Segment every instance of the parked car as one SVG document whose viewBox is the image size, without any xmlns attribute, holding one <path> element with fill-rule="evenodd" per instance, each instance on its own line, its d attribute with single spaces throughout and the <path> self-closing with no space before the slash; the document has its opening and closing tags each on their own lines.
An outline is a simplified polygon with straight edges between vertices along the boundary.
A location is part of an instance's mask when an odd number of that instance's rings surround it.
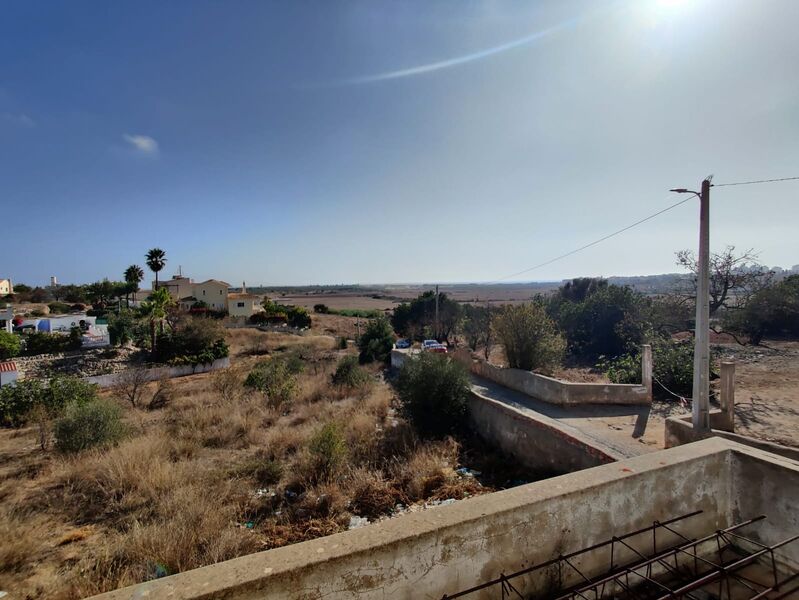
<svg viewBox="0 0 799 600">
<path fill-rule="evenodd" d="M 411 347 L 411 342 L 407 339 L 401 338 L 396 341 L 395 346 L 396 348 L 401 349 L 406 349 Z"/>
<path fill-rule="evenodd" d="M 446 354 L 447 352 L 447 347 L 442 344 L 437 344 L 436 346 L 432 346 L 427 348 L 428 353 L 429 352 Z"/>
<path fill-rule="evenodd" d="M 433 339 L 427 339 L 429 340 L 424 340 L 422 344 L 422 349 L 425 350 L 440 345 L 438 341 Z"/>
</svg>

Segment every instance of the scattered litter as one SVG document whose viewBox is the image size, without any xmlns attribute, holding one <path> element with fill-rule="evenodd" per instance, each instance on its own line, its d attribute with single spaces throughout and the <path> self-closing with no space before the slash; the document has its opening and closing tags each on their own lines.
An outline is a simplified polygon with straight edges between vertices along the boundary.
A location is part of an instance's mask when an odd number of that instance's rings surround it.
<svg viewBox="0 0 799 600">
<path fill-rule="evenodd" d="M 478 477 L 482 475 L 481 471 L 474 470 L 467 467 L 462 467 L 456 470 L 459 475 L 466 477 Z"/>
<path fill-rule="evenodd" d="M 249 521 L 245 523 L 245 527 L 248 529 L 253 529 L 254 525 L 255 524 L 251 521 Z"/>
<path fill-rule="evenodd" d="M 445 506 L 449 505 L 454 504 L 457 500 L 453 498 L 450 498 L 445 500 L 433 500 L 427 503 L 426 502 L 426 506 Z"/>
<path fill-rule="evenodd" d="M 352 516 L 349 522 L 348 529 L 356 529 L 364 526 L 370 523 L 369 519 L 365 517 Z"/>
<path fill-rule="evenodd" d="M 6 596 L 7 596 L 7 592 L 3 591 L 0 591 L 0 598 L 2 598 Z"/>
</svg>

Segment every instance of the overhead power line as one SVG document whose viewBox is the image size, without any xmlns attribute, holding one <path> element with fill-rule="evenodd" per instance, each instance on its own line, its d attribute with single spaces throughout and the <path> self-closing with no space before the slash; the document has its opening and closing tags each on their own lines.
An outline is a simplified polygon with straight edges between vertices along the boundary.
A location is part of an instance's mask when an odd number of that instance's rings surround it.
<svg viewBox="0 0 799 600">
<path fill-rule="evenodd" d="M 487 285 L 500 282 L 529 272 L 551 264 L 562 259 L 570 256 L 600 243 L 631 229 L 652 219 L 693 199 L 693 195 L 682 200 L 648 216 L 605 236 L 571 251 L 531 267 L 503 277 L 487 283 Z"/>
<path fill-rule="evenodd" d="M 712 187 L 732 186 L 745 185 L 759 184 L 777 182 L 782 182 L 786 181 L 799 180 L 799 176 L 795 177 L 791 177 L 774 179 L 760 180 L 726 183 L 716 184 L 712 184 Z"/>
</svg>

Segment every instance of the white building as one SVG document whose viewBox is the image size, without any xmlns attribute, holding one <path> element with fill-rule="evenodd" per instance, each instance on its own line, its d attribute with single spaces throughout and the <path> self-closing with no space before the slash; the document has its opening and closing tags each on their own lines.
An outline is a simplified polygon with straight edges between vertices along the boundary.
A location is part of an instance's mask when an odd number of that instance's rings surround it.
<svg viewBox="0 0 799 600">
<path fill-rule="evenodd" d="M 0 297 L 10 295 L 8 294 L 13 294 L 13 285 L 11 279 L 0 279 Z"/>
<path fill-rule="evenodd" d="M 254 314 L 263 311 L 262 302 L 262 296 L 248 293 L 246 289 L 246 285 L 243 281 L 241 292 L 237 292 L 229 293 L 228 298 L 228 314 L 232 317 L 244 317 L 248 318 Z"/>
</svg>

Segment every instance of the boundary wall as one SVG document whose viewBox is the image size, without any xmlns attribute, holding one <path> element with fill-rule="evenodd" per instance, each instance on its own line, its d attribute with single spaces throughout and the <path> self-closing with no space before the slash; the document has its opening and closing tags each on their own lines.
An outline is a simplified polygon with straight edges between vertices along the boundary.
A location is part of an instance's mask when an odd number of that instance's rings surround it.
<svg viewBox="0 0 799 600">
<path fill-rule="evenodd" d="M 155 381 L 164 378 L 172 378 L 214 371 L 220 369 L 230 367 L 230 357 L 225 357 L 216 360 L 210 363 L 191 365 L 170 366 L 154 367 L 146 370 L 146 381 Z M 122 372 L 95 376 L 83 377 L 84 381 L 98 385 L 101 389 L 114 386 L 126 371 Z"/>
<path fill-rule="evenodd" d="M 285 600 L 297 598 L 337 600 L 438 599 L 486 581 L 626 533 L 697 510 L 702 511 L 677 529 L 696 539 L 740 520 L 767 513 L 767 525 L 752 536 L 767 544 L 799 532 L 799 514 L 791 500 L 799 491 L 799 463 L 716 438 L 550 479 L 409 514 L 334 535 L 274 549 L 136 585 L 98 596 L 97 600 L 132 600 L 136 598 L 169 598 L 173 600 Z M 558 573 L 544 569 L 512 581 L 524 598 L 552 598 Z M 574 564 L 586 577 L 595 577 L 607 570 L 607 551 L 579 555 Z M 499 590 L 494 587 L 468 596 L 474 600 L 496 598 Z M 616 565 L 635 559 L 631 552 L 617 545 Z M 658 534 L 658 547 L 665 547 L 678 541 L 671 533 Z M 581 581 L 576 573 L 564 570 L 564 586 Z M 786 557 L 789 565 L 798 559 L 795 548 Z M 651 534 L 639 543 L 651 544 Z"/>
</svg>

